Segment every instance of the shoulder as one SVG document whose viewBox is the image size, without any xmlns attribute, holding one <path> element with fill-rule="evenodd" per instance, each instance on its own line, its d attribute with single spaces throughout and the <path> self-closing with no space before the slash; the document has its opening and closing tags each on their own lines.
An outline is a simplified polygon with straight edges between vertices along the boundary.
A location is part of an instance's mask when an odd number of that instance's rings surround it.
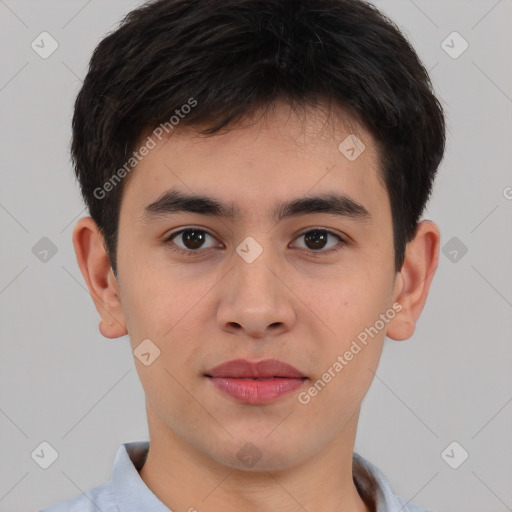
<svg viewBox="0 0 512 512">
<path fill-rule="evenodd" d="M 412 503 L 408 502 L 404 499 L 400 497 L 395 495 L 394 497 L 396 502 L 396 510 L 400 510 L 402 512 L 432 512 L 419 506 Z"/>
<path fill-rule="evenodd" d="M 394 493 L 390 483 L 382 472 L 374 465 L 354 451 L 353 460 L 353 470 L 354 482 L 363 498 L 369 503 L 371 508 L 377 512 L 432 512 L 402 498 Z"/>
<path fill-rule="evenodd" d="M 99 509 L 103 512 L 109 512 L 114 511 L 113 505 L 111 481 L 100 486 L 94 488 L 72 498 L 60 502 L 40 510 L 39 512 L 98 512 Z"/>
</svg>

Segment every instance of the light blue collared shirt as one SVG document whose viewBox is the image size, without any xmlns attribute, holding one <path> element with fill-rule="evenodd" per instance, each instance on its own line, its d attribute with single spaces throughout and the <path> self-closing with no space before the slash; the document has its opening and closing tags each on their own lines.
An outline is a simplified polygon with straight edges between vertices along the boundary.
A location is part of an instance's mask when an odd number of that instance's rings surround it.
<svg viewBox="0 0 512 512">
<path fill-rule="evenodd" d="M 111 474 L 111 481 L 94 488 L 71 499 L 63 501 L 43 509 L 38 512 L 173 512 L 160 501 L 145 484 L 138 472 L 144 464 L 149 447 L 149 441 L 126 443 L 120 446 L 116 455 Z M 358 463 L 354 467 L 353 477 L 361 488 L 375 488 L 373 497 L 376 504 L 376 512 L 431 512 L 407 502 L 394 494 L 388 481 L 380 470 L 354 451 L 354 461 Z M 355 470 L 359 464 L 366 469 L 366 475 Z"/>
</svg>

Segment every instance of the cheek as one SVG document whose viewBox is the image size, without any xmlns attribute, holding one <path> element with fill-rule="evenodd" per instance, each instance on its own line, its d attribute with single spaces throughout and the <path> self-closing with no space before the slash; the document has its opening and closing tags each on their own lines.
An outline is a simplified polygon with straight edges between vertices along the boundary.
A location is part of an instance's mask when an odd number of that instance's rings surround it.
<svg viewBox="0 0 512 512">
<path fill-rule="evenodd" d="M 392 289 L 380 275 L 380 281 L 377 276 L 367 280 L 353 274 L 350 278 L 337 280 L 335 284 L 324 290 L 315 307 L 319 316 L 328 328 L 324 337 L 320 337 L 316 344 L 322 355 L 319 369 L 320 373 L 315 376 L 325 381 L 331 379 L 332 400 L 339 399 L 340 395 L 354 396 L 366 391 L 373 377 L 372 371 L 376 370 L 382 351 L 387 324 L 393 317 L 386 318 L 386 312 L 390 309 L 389 299 Z M 316 297 L 311 297 L 312 305 Z M 334 379 L 331 374 L 337 375 Z M 330 370 L 330 374 L 324 374 Z M 326 397 L 331 393 L 326 393 Z"/>
<path fill-rule="evenodd" d="M 158 340 L 162 338 L 162 333 L 169 331 L 176 322 L 180 314 L 181 302 L 172 299 L 172 294 L 162 281 L 157 280 L 151 275 L 146 272 L 131 275 L 131 281 L 122 288 L 122 305 L 128 331 L 132 344 L 136 344 L 141 340 L 147 338 Z"/>
<path fill-rule="evenodd" d="M 326 285 L 309 287 L 304 297 L 308 297 L 306 304 L 324 323 L 330 334 L 341 341 L 350 339 L 357 336 L 364 328 L 372 325 L 389 306 L 388 301 L 392 291 L 390 285 L 383 283 L 381 276 L 373 276 L 363 271 L 348 272 L 342 277 L 332 277 Z"/>
<path fill-rule="evenodd" d="M 141 276 L 126 292 L 123 298 L 123 306 L 130 340 L 133 350 L 145 339 L 149 339 L 155 343 L 160 351 L 159 362 L 174 373 L 181 373 L 184 367 L 189 367 L 189 359 L 197 357 L 197 353 L 204 338 L 205 323 L 211 318 L 206 318 L 209 312 L 214 311 L 213 305 L 208 304 L 207 297 L 201 300 L 211 286 L 207 283 L 185 284 L 182 278 L 173 274 L 165 278 L 165 272 L 156 276 L 147 273 Z"/>
</svg>

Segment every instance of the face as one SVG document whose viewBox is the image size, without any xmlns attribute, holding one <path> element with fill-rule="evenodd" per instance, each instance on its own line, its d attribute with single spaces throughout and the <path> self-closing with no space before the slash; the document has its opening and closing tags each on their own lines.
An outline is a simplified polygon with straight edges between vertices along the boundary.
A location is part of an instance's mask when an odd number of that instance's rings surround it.
<svg viewBox="0 0 512 512">
<path fill-rule="evenodd" d="M 214 461 L 236 468 L 244 468 L 240 449 L 251 450 L 261 456 L 258 469 L 284 469 L 307 460 L 333 443 L 354 433 L 360 406 L 378 364 L 389 319 L 394 316 L 395 278 L 391 210 L 387 193 L 380 178 L 375 144 L 370 134 L 353 122 L 350 130 L 338 122 L 333 130 L 325 129 L 325 118 L 310 111 L 305 123 L 283 104 L 279 105 L 257 124 L 241 126 L 221 135 L 199 137 L 191 131 L 177 131 L 150 152 L 127 179 L 121 204 L 118 246 L 118 282 L 123 315 L 133 351 L 145 340 L 146 364 L 134 359 L 146 397 L 150 424 L 155 423 Z M 273 366 L 276 379 L 249 379 L 231 366 L 232 375 L 216 373 L 213 369 L 222 363 L 242 359 L 249 361 L 278 360 L 297 369 L 300 379 Z M 223 205 L 225 216 L 218 209 L 196 201 L 191 212 L 161 198 L 168 191 L 207 198 Z M 366 147 L 355 161 L 349 147 L 345 154 L 339 148 L 341 141 L 354 132 Z M 318 200 L 282 209 L 277 206 L 306 198 Z"/>
</svg>

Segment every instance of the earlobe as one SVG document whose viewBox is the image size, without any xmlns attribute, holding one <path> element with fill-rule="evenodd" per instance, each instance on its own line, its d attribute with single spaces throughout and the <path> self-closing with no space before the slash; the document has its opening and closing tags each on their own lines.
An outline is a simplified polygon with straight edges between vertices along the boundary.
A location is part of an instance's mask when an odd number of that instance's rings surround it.
<svg viewBox="0 0 512 512">
<path fill-rule="evenodd" d="M 407 244 L 404 263 L 400 272 L 396 277 L 394 301 L 402 305 L 402 309 L 388 325 L 385 336 L 398 341 L 406 340 L 411 337 L 414 333 L 417 322 L 425 304 L 433 277 L 438 264 L 440 241 L 440 232 L 436 224 L 427 220 L 418 223 L 416 234 L 413 240 Z"/>
<path fill-rule="evenodd" d="M 77 222 L 73 234 L 73 243 L 79 267 L 87 285 L 96 308 L 101 318 L 99 329 L 102 335 L 108 338 L 117 338 L 126 334 L 127 332 L 120 296 L 118 283 L 113 273 L 107 253 L 104 246 L 103 237 L 97 225 L 91 217 L 84 217 Z"/>
</svg>

